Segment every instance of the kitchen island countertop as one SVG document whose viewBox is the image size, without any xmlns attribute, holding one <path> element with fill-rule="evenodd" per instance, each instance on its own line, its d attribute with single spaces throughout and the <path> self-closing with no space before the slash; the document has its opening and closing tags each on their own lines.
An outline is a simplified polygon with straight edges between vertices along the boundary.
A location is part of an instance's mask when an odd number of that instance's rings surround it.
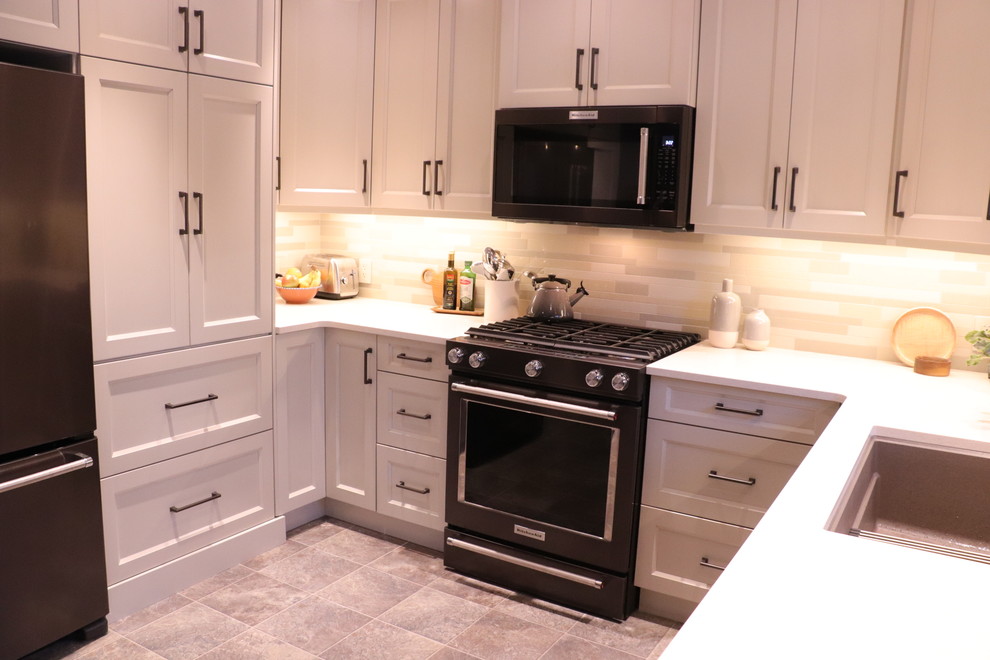
<svg viewBox="0 0 990 660">
<path fill-rule="evenodd" d="M 875 435 L 990 454 L 990 382 L 984 373 L 955 370 L 947 377 L 923 376 L 902 364 L 770 348 L 766 352 L 715 348 L 704 342 L 649 366 L 650 374 L 843 402 L 837 413 L 742 548 L 664 653 L 663 660 L 833 658 L 990 659 L 990 634 L 987 625 L 990 565 L 885 544 L 825 530 L 826 524 L 868 438 Z"/>
</svg>

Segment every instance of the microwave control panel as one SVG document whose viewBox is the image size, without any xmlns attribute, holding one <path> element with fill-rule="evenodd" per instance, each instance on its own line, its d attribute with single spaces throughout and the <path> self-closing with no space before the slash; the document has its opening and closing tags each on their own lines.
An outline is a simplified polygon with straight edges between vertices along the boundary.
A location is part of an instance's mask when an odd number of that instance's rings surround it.
<svg viewBox="0 0 990 660">
<path fill-rule="evenodd" d="M 675 210 L 676 201 L 678 160 L 677 136 L 671 134 L 660 134 L 659 143 L 655 151 L 656 157 L 656 173 L 655 200 L 656 208 L 663 210 Z"/>
</svg>

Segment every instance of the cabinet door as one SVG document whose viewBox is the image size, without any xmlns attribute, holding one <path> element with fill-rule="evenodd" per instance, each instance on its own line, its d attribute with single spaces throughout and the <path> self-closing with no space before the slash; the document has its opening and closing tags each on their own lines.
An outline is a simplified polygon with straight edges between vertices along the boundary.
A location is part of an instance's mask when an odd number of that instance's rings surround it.
<svg viewBox="0 0 990 660">
<path fill-rule="evenodd" d="M 194 0 L 190 3 L 189 72 L 269 85 L 273 85 L 274 65 L 275 0 Z"/>
<path fill-rule="evenodd" d="M 5 0 L 0 8 L 0 39 L 67 51 L 77 52 L 79 48 L 79 14 L 75 0 Z"/>
<path fill-rule="evenodd" d="M 886 206 L 892 149 L 904 8 L 904 0 L 880 0 L 865 3 L 857 0 L 801 0 L 798 13 L 787 181 L 786 200 L 789 211 L 785 217 L 785 228 L 829 233 L 883 235 L 887 216 Z"/>
<path fill-rule="evenodd" d="M 437 67 L 439 28 L 439 0 L 381 0 L 377 5 L 375 79 L 374 159 L 372 191 L 373 207 L 428 210 L 434 193 L 435 161 Z"/>
<path fill-rule="evenodd" d="M 325 462 L 324 343 L 324 331 L 320 329 L 276 335 L 275 426 L 275 503 L 276 515 L 282 515 L 303 505 L 323 499 L 326 495 Z"/>
<path fill-rule="evenodd" d="M 759 0 L 743 3 L 733 0 L 707 0 L 702 7 L 695 156 L 691 215 L 698 231 L 705 231 L 710 224 L 712 232 L 727 227 L 769 228 L 782 226 L 784 211 L 784 171 L 786 166 L 797 0 Z"/>
<path fill-rule="evenodd" d="M 492 160 L 497 57 L 498 4 L 487 0 L 445 0 L 441 5 L 436 139 L 435 158 L 442 162 L 437 168 L 436 194 L 433 199 L 433 209 L 491 214 Z"/>
<path fill-rule="evenodd" d="M 697 0 L 594 0 L 592 4 L 589 73 L 589 105 L 624 105 L 695 104 L 699 12 L 701 3 Z"/>
<path fill-rule="evenodd" d="M 499 107 L 548 107 L 582 105 L 587 103 L 590 57 L 589 42 L 591 11 L 591 0 L 506 0 L 502 2 L 499 92 Z"/>
<path fill-rule="evenodd" d="M 80 47 L 82 54 L 183 71 L 187 69 L 189 53 L 186 25 L 192 19 L 188 11 L 188 2 L 173 0 L 79 0 L 79 31 Z"/>
<path fill-rule="evenodd" d="M 376 357 L 375 352 L 376 336 L 372 334 L 340 330 L 328 330 L 326 337 L 326 491 L 327 497 L 374 511 L 376 506 L 376 451 Z"/>
<path fill-rule="evenodd" d="M 181 193 L 186 193 L 187 76 L 183 73 L 82 57 L 82 71 L 85 77 L 88 197 L 92 316 L 95 361 L 186 346 L 189 341 L 188 267 L 186 263 L 189 235 L 179 233 L 185 226 Z"/>
<path fill-rule="evenodd" d="M 280 82 L 280 181 L 279 204 L 294 206 L 363 207 L 369 204 L 373 97 L 374 84 L 375 0 L 284 0 L 282 6 L 281 73 Z"/>
<path fill-rule="evenodd" d="M 272 172 L 272 90 L 268 87 L 202 76 L 190 75 L 189 80 L 189 214 L 190 222 L 189 245 L 191 341 L 196 345 L 271 332 L 273 309 L 271 286 L 272 264 L 273 185 Z"/>
<path fill-rule="evenodd" d="M 990 4 L 981 0 L 959 0 L 950 4 L 924 0 L 915 3 L 911 22 L 908 67 L 899 170 L 908 172 L 900 182 L 898 206 L 904 217 L 894 220 L 898 236 L 927 239 L 990 243 L 990 132 L 986 128 L 990 113 L 990 50 L 986 45 L 986 28 L 990 23 Z"/>
</svg>

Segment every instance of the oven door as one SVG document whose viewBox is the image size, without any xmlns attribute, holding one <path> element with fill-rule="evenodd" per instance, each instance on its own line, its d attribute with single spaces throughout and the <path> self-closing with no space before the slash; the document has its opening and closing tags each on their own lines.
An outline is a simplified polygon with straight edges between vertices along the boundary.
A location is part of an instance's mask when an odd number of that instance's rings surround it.
<svg viewBox="0 0 990 660">
<path fill-rule="evenodd" d="M 620 573 L 629 571 L 640 483 L 643 414 L 641 406 L 591 400 L 453 376 L 450 384 L 446 515 L 447 525 L 570 561 Z"/>
</svg>

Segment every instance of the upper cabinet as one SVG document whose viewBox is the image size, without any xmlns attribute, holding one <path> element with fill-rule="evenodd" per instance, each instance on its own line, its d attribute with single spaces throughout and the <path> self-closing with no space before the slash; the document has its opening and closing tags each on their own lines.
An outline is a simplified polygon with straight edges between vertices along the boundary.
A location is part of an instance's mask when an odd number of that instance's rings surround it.
<svg viewBox="0 0 990 660">
<path fill-rule="evenodd" d="M 280 85 L 280 154 L 279 203 L 283 205 L 357 208 L 370 205 L 370 175 L 374 81 L 375 0 L 283 0 Z"/>
<path fill-rule="evenodd" d="M 681 104 L 694 105 L 698 46 L 699 0 L 504 0 L 502 4 L 499 97 L 499 107 L 543 107 L 589 105 L 628 105 Z"/>
<path fill-rule="evenodd" d="M 275 0 L 85 0 L 79 0 L 79 39 L 81 52 L 86 55 L 269 85 L 273 84 L 274 68 Z"/>
<path fill-rule="evenodd" d="M 905 0 L 763 0 L 741 3 L 731 0 L 706 0 L 702 10 L 692 220 L 699 231 L 760 231 L 783 229 L 826 235 L 883 235 L 885 230 Z"/>
<path fill-rule="evenodd" d="M 990 4 L 984 0 L 955 0 L 951 2 L 917 0 L 913 6 L 909 31 L 905 102 L 899 161 L 891 174 L 895 192 L 892 204 L 893 228 L 897 237 L 990 244 L 990 84 L 990 50 L 986 42 L 986 30 L 990 23 Z"/>
<path fill-rule="evenodd" d="M 5 0 L 0 7 L 0 40 L 17 42 L 66 51 L 79 52 L 79 15 L 76 0 Z"/>
<path fill-rule="evenodd" d="M 372 163 L 372 203 L 375 208 L 491 213 L 491 162 L 495 93 L 498 5 L 490 0 L 378 0 L 374 110 L 374 155 Z"/>
</svg>

